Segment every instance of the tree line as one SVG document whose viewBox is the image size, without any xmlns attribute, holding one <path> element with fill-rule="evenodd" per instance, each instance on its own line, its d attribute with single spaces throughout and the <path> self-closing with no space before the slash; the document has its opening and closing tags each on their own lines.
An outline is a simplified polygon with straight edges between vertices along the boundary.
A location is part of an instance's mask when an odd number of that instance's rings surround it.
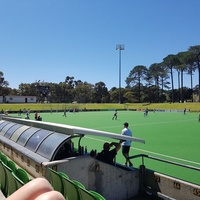
<svg viewBox="0 0 200 200">
<path fill-rule="evenodd" d="M 109 91 L 104 82 L 98 82 L 93 84 L 79 80 L 75 80 L 74 77 L 67 76 L 63 82 L 58 83 L 40 82 L 40 81 L 29 84 L 21 83 L 17 89 L 13 89 L 9 87 L 9 82 L 5 80 L 3 72 L 0 71 L 0 96 L 14 95 L 31 96 L 36 96 L 38 101 L 39 102 L 64 103 L 78 102 L 79 103 L 123 103 L 146 102 L 158 103 L 161 102 L 175 102 L 196 101 L 200 102 L 200 45 L 198 45 L 189 47 L 187 51 L 177 53 L 176 55 L 171 54 L 165 57 L 161 63 L 153 63 L 148 67 L 141 65 L 134 66 L 125 80 L 126 84 L 125 88 L 112 87 Z M 190 87 L 183 87 L 184 79 L 184 72 L 190 77 Z M 198 84 L 193 87 L 193 74 L 197 71 L 198 73 Z M 177 76 L 178 84 L 178 89 L 174 88 L 174 72 Z"/>
</svg>

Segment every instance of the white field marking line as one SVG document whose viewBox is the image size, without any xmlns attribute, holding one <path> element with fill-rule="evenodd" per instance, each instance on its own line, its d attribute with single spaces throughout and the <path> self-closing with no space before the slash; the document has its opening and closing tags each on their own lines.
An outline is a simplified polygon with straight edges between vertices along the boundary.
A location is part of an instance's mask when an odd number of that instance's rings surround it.
<svg viewBox="0 0 200 200">
<path fill-rule="evenodd" d="M 170 158 L 171 159 L 178 160 L 190 163 L 198 165 L 200 165 L 200 163 L 192 161 L 179 158 L 166 155 L 153 152 L 145 150 L 144 150 L 137 148 L 131 147 L 131 149 L 135 149 L 136 150 L 145 152 L 157 155 L 164 157 Z"/>
<path fill-rule="evenodd" d="M 176 160 L 183 161 L 188 163 L 197 164 L 195 165 L 200 165 L 200 163 L 192 161 L 179 158 L 166 155 L 162 154 L 161 154 L 154 152 L 149 151 L 137 148 L 131 147 L 131 149 L 135 149 L 136 150 L 145 152 L 149 153 L 163 157 L 164 157 Z M 89 136 L 86 136 L 86 138 L 102 142 L 105 143 L 103 142 L 107 142 L 109 141 L 94 138 Z"/>
<path fill-rule="evenodd" d="M 148 125 L 152 125 L 161 124 L 174 123 L 181 122 L 190 121 L 194 121 L 197 119 L 190 119 L 188 120 L 184 120 L 170 121 L 166 121 L 151 123 L 137 123 L 139 124 L 132 123 L 134 124 L 129 123 L 130 125 L 131 127 L 131 125 L 133 126 L 137 126 L 140 125 L 138 126 L 143 125 L 141 126 Z M 104 128 L 109 129 L 115 127 L 120 127 L 118 126 L 111 126 L 107 127 L 101 127 L 99 128 Z M 98 127 L 95 127 L 95 129 L 98 129 Z M 119 126 L 122 127 L 123 127 L 123 125 Z"/>
<path fill-rule="evenodd" d="M 170 121 L 166 121 L 151 123 L 145 123 L 133 124 L 136 125 L 150 125 L 163 124 L 171 123 L 184 122 L 190 121 L 194 121 L 197 119 L 188 119 L 186 120 L 182 120 Z"/>
</svg>

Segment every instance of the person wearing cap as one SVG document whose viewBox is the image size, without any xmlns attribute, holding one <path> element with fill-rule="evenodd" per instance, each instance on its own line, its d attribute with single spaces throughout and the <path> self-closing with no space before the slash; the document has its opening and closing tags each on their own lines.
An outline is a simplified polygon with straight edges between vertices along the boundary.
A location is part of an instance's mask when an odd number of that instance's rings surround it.
<svg viewBox="0 0 200 200">
<path fill-rule="evenodd" d="M 127 141 L 123 141 L 122 144 L 122 153 L 126 160 L 125 165 L 127 166 L 129 163 L 129 167 L 132 167 L 133 165 L 129 158 L 127 157 L 129 157 L 129 153 L 131 144 L 131 141 L 129 140 L 125 140 Z M 121 135 L 131 136 L 132 138 L 132 131 L 128 128 L 129 124 L 126 122 L 122 125 L 124 125 L 124 128 L 122 130 Z"/>
<path fill-rule="evenodd" d="M 120 143 L 112 142 L 111 143 L 105 142 L 103 146 L 103 150 L 99 153 L 97 154 L 96 159 L 97 159 L 106 163 L 114 165 L 115 161 L 115 157 L 117 154 L 117 153 L 121 147 L 121 144 Z M 110 150 L 110 149 L 113 145 L 115 148 L 114 148 Z"/>
</svg>

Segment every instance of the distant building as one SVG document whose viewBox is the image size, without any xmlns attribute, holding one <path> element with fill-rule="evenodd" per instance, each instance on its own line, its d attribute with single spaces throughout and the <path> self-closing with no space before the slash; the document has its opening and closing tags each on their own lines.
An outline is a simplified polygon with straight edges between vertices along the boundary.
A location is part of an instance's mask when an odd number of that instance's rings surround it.
<svg viewBox="0 0 200 200">
<path fill-rule="evenodd" d="M 3 96 L 5 97 L 0 96 L 0 103 L 36 103 L 36 96 Z"/>
</svg>

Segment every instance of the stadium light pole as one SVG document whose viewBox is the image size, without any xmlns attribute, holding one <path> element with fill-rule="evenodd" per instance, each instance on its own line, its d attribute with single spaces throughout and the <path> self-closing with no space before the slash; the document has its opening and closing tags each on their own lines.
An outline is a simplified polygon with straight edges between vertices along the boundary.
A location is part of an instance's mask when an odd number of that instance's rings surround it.
<svg viewBox="0 0 200 200">
<path fill-rule="evenodd" d="M 117 44 L 116 46 L 116 50 L 120 51 L 119 52 L 119 104 L 121 104 L 121 51 L 125 49 L 123 44 Z"/>
</svg>

